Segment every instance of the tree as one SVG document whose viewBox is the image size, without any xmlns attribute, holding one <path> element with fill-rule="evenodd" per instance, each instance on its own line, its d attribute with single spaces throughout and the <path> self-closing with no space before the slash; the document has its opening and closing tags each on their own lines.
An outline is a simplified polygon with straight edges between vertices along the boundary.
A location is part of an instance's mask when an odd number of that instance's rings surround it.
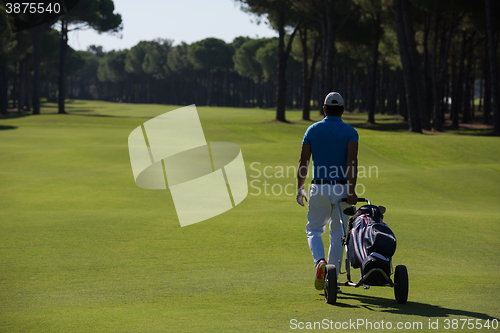
<svg viewBox="0 0 500 333">
<path fill-rule="evenodd" d="M 9 29 L 9 25 L 8 20 L 4 6 L 0 5 L 0 113 L 6 116 L 8 107 L 7 86 L 7 55 L 12 49 L 15 45 L 16 42 L 11 40 L 12 36 L 11 30 Z"/>
<path fill-rule="evenodd" d="M 167 64 L 168 54 L 172 49 L 172 40 L 155 39 L 147 44 L 146 51 L 142 64 L 142 68 L 147 77 L 148 87 L 148 94 L 151 95 L 155 102 L 162 102 L 164 99 L 165 93 L 161 91 L 159 82 L 167 77 L 168 73 L 168 68 Z"/>
<path fill-rule="evenodd" d="M 368 87 L 368 123 L 375 124 L 376 96 L 377 71 L 379 51 L 378 50 L 382 32 L 381 23 L 382 7 L 381 0 L 371 0 L 367 1 L 363 1 L 364 8 L 370 17 L 373 23 L 373 35 L 372 58 Z"/>
<path fill-rule="evenodd" d="M 335 76 L 335 89 L 343 94 L 346 99 L 344 100 L 346 110 L 363 109 L 368 109 L 369 81 L 371 65 L 373 62 L 373 20 L 367 12 L 360 10 L 350 15 L 343 28 L 336 37 L 336 55 L 334 63 L 336 67 L 334 72 Z M 384 62 L 389 58 L 389 54 L 384 54 L 384 57 L 378 57 L 378 62 Z M 381 33 L 381 40 L 385 41 L 386 35 Z M 384 33 L 387 29 L 387 23 L 382 30 Z M 383 18 L 387 18 L 386 14 Z"/>
<path fill-rule="evenodd" d="M 184 42 L 174 47 L 167 55 L 167 66 L 169 70 L 173 95 L 174 97 L 173 104 L 180 104 L 193 103 L 187 101 L 193 97 L 190 94 L 190 90 L 188 87 L 194 76 L 193 73 L 193 65 L 188 58 L 188 53 L 189 45 Z M 194 91 L 195 97 L 198 91 Z"/>
<path fill-rule="evenodd" d="M 192 69 L 192 65 L 188 59 L 188 51 L 189 45 L 184 42 L 174 47 L 171 52 L 168 53 L 167 60 L 167 64 L 170 69 L 175 72 L 182 72 L 186 70 Z"/>
<path fill-rule="evenodd" d="M 256 60 L 259 62 L 263 69 L 264 77 L 264 81 L 270 81 L 268 80 L 275 81 L 276 79 L 278 56 L 277 58 L 278 50 L 278 41 L 275 37 L 274 39 L 269 39 L 265 45 L 259 48 L 256 52 Z"/>
<path fill-rule="evenodd" d="M 108 52 L 106 56 L 100 59 L 97 71 L 97 77 L 99 81 L 106 83 L 110 83 L 106 92 L 105 99 L 113 101 L 121 101 L 123 97 L 123 84 L 128 74 L 125 69 L 125 61 L 128 51 L 124 50 L 125 51 L 114 51 Z"/>
<path fill-rule="evenodd" d="M 212 96 L 214 84 L 214 74 L 219 71 L 226 71 L 234 67 L 232 58 L 233 56 L 233 48 L 222 40 L 214 38 L 208 38 L 201 41 L 193 43 L 188 50 L 188 58 L 195 68 L 204 71 L 207 75 L 207 96 L 206 105 L 211 105 L 213 96 Z"/>
<path fill-rule="evenodd" d="M 142 66 L 145 73 L 151 76 L 156 79 L 162 79 L 166 78 L 168 69 L 167 62 L 168 57 L 168 53 L 172 50 L 173 46 L 172 47 L 173 42 L 172 40 L 159 38 L 150 42 L 148 45 Z"/>
<path fill-rule="evenodd" d="M 285 115 L 286 101 L 286 91 L 287 87 L 286 74 L 287 61 L 290 53 L 293 40 L 299 26 L 299 24 L 296 25 L 289 39 L 287 44 L 285 44 L 285 27 L 286 13 L 285 8 L 282 4 L 279 8 L 277 15 L 277 28 L 279 36 L 278 39 L 278 56 L 277 79 L 277 84 L 276 99 L 277 103 L 276 112 L 276 119 L 285 123 L 286 119 Z"/>
<path fill-rule="evenodd" d="M 418 133 L 422 133 L 420 118 L 422 107 L 422 100 L 421 85 L 419 84 L 418 73 L 420 73 L 416 48 L 415 35 L 411 18 L 411 5 L 409 0 L 393 0 L 393 4 L 397 35 L 406 88 L 407 106 L 408 106 L 410 131 Z"/>
<path fill-rule="evenodd" d="M 102 46 L 90 45 L 89 47 L 88 45 L 87 52 L 88 52 L 96 56 L 97 57 L 102 58 L 105 54 L 105 53 Z"/>
<path fill-rule="evenodd" d="M 467 31 L 462 31 L 461 36 L 461 42 L 459 60 L 459 67 L 458 74 L 454 83 L 453 95 L 452 100 L 452 106 L 450 114 L 450 119 L 451 117 L 453 127 L 458 128 L 459 120 L 459 115 L 462 111 L 464 91 L 463 88 L 465 64 L 466 51 L 466 47 L 468 43 L 467 35 Z"/>
<path fill-rule="evenodd" d="M 68 31 L 86 29 L 92 28 L 96 30 L 100 33 L 105 32 L 119 32 L 122 28 L 122 22 L 120 14 L 113 13 L 114 9 L 114 5 L 112 0 L 88 0 L 86 1 L 80 1 L 79 4 L 60 18 L 60 51 L 59 74 L 59 86 L 58 113 L 66 113 L 64 107 L 65 89 L 66 87 L 65 82 L 66 72 L 65 74 L 66 56 L 68 45 Z M 71 24 L 73 27 L 69 28 Z"/>
<path fill-rule="evenodd" d="M 490 70 L 492 97 L 493 102 L 492 104 L 493 108 L 494 128 L 494 133 L 500 136 L 500 107 L 499 102 L 500 95 L 498 81 L 498 75 L 496 59 L 496 53 L 494 39 L 491 0 L 485 0 L 486 11 L 487 31 L 488 42 L 489 56 Z"/>
<path fill-rule="evenodd" d="M 49 22 L 36 26 L 30 29 L 30 33 L 33 47 L 33 97 L 32 95 L 33 103 L 33 114 L 40 114 L 41 81 L 41 64 L 43 52 L 50 48 L 48 47 L 43 47 L 45 40 L 46 34 L 50 32 L 51 22 Z"/>
<path fill-rule="evenodd" d="M 342 31 L 348 21 L 352 18 L 353 14 L 358 12 L 359 7 L 350 0 L 316 0 L 310 1 L 290 0 L 290 5 L 295 9 L 296 13 L 309 21 L 314 21 L 319 25 L 321 34 L 321 76 L 319 84 L 320 101 L 326 92 L 334 89 L 333 82 L 333 70 L 336 51 L 335 43 L 338 36 Z M 324 114 L 320 107 L 320 115 Z"/>
<path fill-rule="evenodd" d="M 42 36 L 43 46 L 40 56 L 40 71 L 39 75 L 40 81 L 40 97 L 45 97 L 48 101 L 57 102 L 59 58 L 60 36 L 58 31 L 54 29 L 49 29 L 44 31 Z"/>
<path fill-rule="evenodd" d="M 257 50 L 267 44 L 267 39 L 250 39 L 243 43 L 235 52 L 233 58 L 235 71 L 240 75 L 252 79 L 257 85 L 258 90 L 257 95 L 257 105 L 261 108 L 263 107 L 262 86 L 264 71 L 262 66 L 257 59 Z"/>
<path fill-rule="evenodd" d="M 333 61 L 336 53 L 335 42 L 337 36 L 347 22 L 354 9 L 350 9 L 350 3 L 347 1 L 343 1 L 343 3 L 338 6 L 338 0 L 326 0 L 321 2 L 320 6 L 315 6 L 321 28 L 322 36 L 322 53 L 321 57 L 322 61 L 322 81 L 320 81 L 320 91 L 331 91 L 333 87 Z M 344 11 L 348 8 L 348 12 Z"/>
<path fill-rule="evenodd" d="M 15 94 L 13 97 L 14 107 L 17 107 L 15 102 L 17 99 L 17 104 L 18 112 L 22 112 L 25 108 L 29 109 L 31 105 L 28 96 L 28 87 L 30 71 L 29 66 L 33 49 L 30 39 L 30 33 L 24 30 L 14 34 L 15 42 L 15 47 L 11 49 L 10 53 L 11 63 L 14 63 L 14 72 L 17 77 L 14 81 L 14 88 Z"/>
<path fill-rule="evenodd" d="M 465 0 L 419 1 L 400 1 L 401 13 L 395 16 L 393 1 L 381 0 L 313 0 L 309 1 L 289 0 L 250 0 L 254 2 L 273 3 L 278 2 L 287 6 L 283 40 L 275 39 L 258 40 L 247 37 L 237 37 L 229 45 L 221 41 L 209 52 L 210 46 L 199 42 L 188 45 L 184 43 L 173 48 L 171 43 L 161 40 L 142 42 L 119 55 L 114 52 L 105 53 L 101 47 L 94 46 L 85 52 L 77 52 L 68 47 L 66 53 L 67 95 L 71 98 L 101 98 L 117 101 L 180 104 L 189 103 L 240 106 L 278 106 L 278 75 L 280 47 L 284 55 L 291 44 L 290 52 L 286 61 L 285 108 L 303 107 L 302 118 L 308 119 L 312 92 L 320 103 L 324 96 L 325 67 L 315 70 L 316 61 L 324 64 L 321 54 L 324 36 L 318 12 L 330 5 L 334 6 L 330 24 L 334 27 L 335 40 L 331 62 L 332 89 L 346 95 L 346 110 L 370 110 L 371 121 L 377 112 L 395 114 L 399 106 L 399 112 L 410 124 L 411 129 L 415 128 L 414 113 L 420 118 L 420 125 L 425 129 L 430 111 L 434 109 L 433 128 L 441 131 L 451 103 L 451 116 L 456 125 L 460 122 L 474 121 L 474 83 L 480 82 L 480 106 L 488 123 L 492 122 L 491 111 L 492 89 L 490 63 L 485 16 L 486 7 L 484 2 L 472 3 Z M 2 102 L 13 99 L 13 106 L 23 109 L 28 98 L 23 87 L 36 85 L 33 79 L 37 71 L 34 66 L 26 66 L 26 56 L 31 52 L 23 44 L 24 37 L 18 35 L 8 41 L 17 43 L 13 50 L 1 49 L 7 70 L 3 70 L 2 94 L 9 94 Z M 51 101 L 57 101 L 58 72 L 61 34 L 56 30 L 43 32 L 43 47 L 39 61 L 42 95 Z M 217 64 L 206 64 L 207 54 L 223 54 L 215 60 L 223 59 L 229 48 L 229 55 L 221 69 Z M 279 10 L 263 11 L 273 28 L 278 29 Z M 498 45 L 498 21 L 493 21 L 493 43 Z M 500 2 L 491 2 L 491 16 L 497 17 Z M 417 103 L 417 112 L 409 114 L 407 110 L 412 101 Z M 396 29 L 395 19 L 401 19 L 403 29 Z M 380 22 L 378 48 L 375 28 Z M 412 79 L 408 78 L 406 63 L 410 64 Z M 296 25 L 300 38 L 291 37 Z M 402 34 L 404 48 L 397 46 Z M 380 4 L 382 14 L 377 17 Z M 68 31 L 76 24 L 68 24 Z M 498 47 L 494 47 L 497 59 Z"/>
<path fill-rule="evenodd" d="M 136 78 L 140 78 L 145 75 L 142 65 L 146 54 L 147 41 L 140 41 L 139 43 L 132 47 L 126 56 L 125 61 L 125 69 L 128 73 L 135 74 Z"/>
<path fill-rule="evenodd" d="M 152 41 L 142 41 L 133 47 L 131 49 L 127 54 L 125 62 L 125 68 L 128 72 L 137 76 L 137 78 L 143 78 L 147 76 L 150 76 L 157 79 L 165 78 L 167 68 L 166 66 L 168 54 L 172 49 L 172 41 L 170 40 L 157 39 Z"/>
<path fill-rule="evenodd" d="M 82 59 L 84 63 L 83 67 L 76 72 L 75 76 L 79 86 L 79 93 L 78 98 L 87 99 L 99 99 L 99 90 L 97 86 L 97 71 L 99 64 L 100 58 L 104 57 L 104 52 L 102 51 L 102 47 L 97 47 L 92 45 L 87 48 L 87 51 L 76 51 Z"/>
<path fill-rule="evenodd" d="M 302 53 L 302 88 L 303 92 L 302 103 L 303 107 L 302 118 L 304 120 L 310 120 L 310 116 L 312 89 L 315 73 L 317 61 L 320 55 L 322 44 L 318 33 L 313 30 L 309 31 L 309 24 L 306 23 L 301 26 L 299 30 Z M 309 45 L 309 38 L 310 34 L 314 34 L 313 40 L 313 45 Z M 312 57 L 309 62 L 309 50 L 312 50 Z"/>
<path fill-rule="evenodd" d="M 81 53 L 82 52 L 75 51 L 72 47 L 68 47 L 66 63 L 66 72 L 69 77 L 74 77 L 80 70 L 84 68 L 85 64 L 85 60 Z M 75 98 L 75 82 L 72 80 L 67 80 L 67 90 L 69 98 Z"/>
<path fill-rule="evenodd" d="M 431 57 L 431 80 L 433 100 L 433 106 L 432 110 L 433 114 L 433 128 L 437 131 L 442 131 L 443 129 L 441 110 L 441 102 L 444 97 L 441 93 L 444 79 L 445 71 L 447 67 L 447 61 L 450 48 L 454 15 L 454 7 L 452 4 L 452 17 L 449 32 L 446 38 L 441 38 L 441 57 L 438 56 L 438 51 L 439 31 L 439 27 L 441 23 L 441 15 L 439 6 L 439 2 L 436 1 L 434 5 L 432 54 Z M 440 68 L 438 68 L 438 57 L 440 61 Z"/>
<path fill-rule="evenodd" d="M 276 120 L 286 122 L 285 114 L 286 106 L 286 91 L 287 87 L 286 72 L 287 63 L 294 37 L 299 27 L 296 19 L 297 17 L 292 8 L 288 0 L 239 0 L 247 6 L 243 10 L 254 13 L 260 16 L 267 14 L 268 19 L 273 28 L 278 31 L 277 75 L 276 104 Z M 286 44 L 285 42 L 286 27 L 293 25 L 294 27 Z"/>
</svg>

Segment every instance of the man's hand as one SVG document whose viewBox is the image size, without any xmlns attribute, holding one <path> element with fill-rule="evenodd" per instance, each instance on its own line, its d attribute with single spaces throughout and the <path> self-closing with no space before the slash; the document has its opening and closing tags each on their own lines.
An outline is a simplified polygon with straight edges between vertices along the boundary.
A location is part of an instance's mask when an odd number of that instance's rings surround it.
<svg viewBox="0 0 500 333">
<path fill-rule="evenodd" d="M 307 194 L 303 187 L 297 190 L 296 199 L 298 203 L 302 206 L 304 206 L 304 204 L 303 200 L 305 199 L 306 203 L 308 201 L 307 196 Z"/>
<path fill-rule="evenodd" d="M 347 197 L 347 204 L 354 205 L 356 205 L 358 200 L 358 198 L 356 194 L 355 193 L 353 194 L 348 194 Z"/>
</svg>

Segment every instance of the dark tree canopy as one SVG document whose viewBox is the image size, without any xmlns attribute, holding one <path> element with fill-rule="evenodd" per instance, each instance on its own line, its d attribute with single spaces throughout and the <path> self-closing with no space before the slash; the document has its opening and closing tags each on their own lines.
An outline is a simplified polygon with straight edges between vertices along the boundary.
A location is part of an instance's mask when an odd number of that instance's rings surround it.
<svg viewBox="0 0 500 333">
<path fill-rule="evenodd" d="M 347 112 L 368 112 L 368 121 L 379 127 L 375 120 L 378 114 L 400 114 L 413 131 L 443 131 L 467 124 L 482 122 L 491 126 L 498 123 L 498 67 L 500 36 L 500 1 L 432 0 L 241 0 L 242 8 L 277 31 L 278 38 L 254 38 L 239 36 L 229 43 L 216 38 L 209 38 L 189 44 L 183 43 L 175 44 L 167 38 L 139 42 L 129 50 L 113 51 L 94 45 L 86 51 L 75 51 L 67 46 L 67 32 L 76 29 L 95 29 L 99 32 L 118 33 L 121 28 L 121 16 L 116 14 L 112 0 L 88 0 L 61 18 L 57 24 L 37 27 L 23 34 L 13 34 L 7 29 L 0 29 L 0 104 L 2 113 L 14 110 L 39 112 L 39 98 L 64 102 L 64 97 L 145 103 L 216 105 L 276 108 L 276 120 L 286 121 L 285 110 L 302 109 L 303 120 L 311 120 L 309 113 L 312 107 L 320 110 L 325 94 L 332 90 L 338 91 L 343 95 Z M 6 25 L 5 12 L 0 12 L 0 25 Z"/>
</svg>

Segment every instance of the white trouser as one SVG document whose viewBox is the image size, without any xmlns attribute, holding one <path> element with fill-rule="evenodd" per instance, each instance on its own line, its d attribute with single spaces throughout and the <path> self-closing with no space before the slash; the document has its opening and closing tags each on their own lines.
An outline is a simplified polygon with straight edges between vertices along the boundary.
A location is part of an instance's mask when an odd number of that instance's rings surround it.
<svg viewBox="0 0 500 333">
<path fill-rule="evenodd" d="M 315 264 L 317 260 L 325 258 L 324 246 L 322 236 L 324 234 L 326 225 L 330 220 L 330 245 L 327 263 L 336 265 L 337 271 L 339 275 L 342 262 L 344 250 L 341 239 L 343 235 L 337 204 L 338 200 L 347 196 L 348 185 L 322 185 L 312 184 L 309 191 L 309 201 L 307 217 L 308 222 L 306 226 L 306 231 L 309 245 Z M 342 220 L 347 224 L 349 217 L 342 212 Z M 340 204 L 341 211 L 350 205 L 344 202 Z"/>
</svg>

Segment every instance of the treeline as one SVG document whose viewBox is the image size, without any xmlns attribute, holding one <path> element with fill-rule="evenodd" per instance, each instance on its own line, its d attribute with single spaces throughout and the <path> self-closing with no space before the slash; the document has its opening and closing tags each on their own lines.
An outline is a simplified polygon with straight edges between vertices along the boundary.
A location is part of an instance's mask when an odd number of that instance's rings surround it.
<svg viewBox="0 0 500 333">
<path fill-rule="evenodd" d="M 447 120 L 453 126 L 478 120 L 487 124 L 494 124 L 496 133 L 500 132 L 498 108 L 498 47 L 500 24 L 495 18 L 500 17 L 500 2 L 488 0 L 475 2 L 460 0 L 326 0 L 322 1 L 268 0 L 240 0 L 244 10 L 262 16 L 278 33 L 279 37 L 258 39 L 239 37 L 228 43 L 216 38 L 209 38 L 190 44 L 174 45 L 172 40 L 162 39 L 140 42 L 129 50 L 105 52 L 101 46 L 90 46 L 87 51 L 75 51 L 68 47 L 62 67 L 60 53 L 62 30 L 46 29 L 43 33 L 42 51 L 40 57 L 40 96 L 55 101 L 61 98 L 61 66 L 65 71 L 64 95 L 68 98 L 91 99 L 136 103 L 190 104 L 224 106 L 276 108 L 276 119 L 286 121 L 285 109 L 302 109 L 302 119 L 309 120 L 311 109 L 318 113 L 325 94 L 333 90 L 341 92 L 345 97 L 346 109 L 368 111 L 368 122 L 375 123 L 376 113 L 401 114 L 408 121 L 410 130 L 420 132 L 424 129 L 442 131 Z M 0 70 L 2 101 L 10 100 L 10 107 L 26 112 L 31 109 L 34 74 L 33 44 L 28 32 L 20 32 L 9 37 L 11 47 L 2 50 Z"/>
<path fill-rule="evenodd" d="M 32 109 L 34 114 L 40 114 L 40 97 L 51 97 L 50 91 L 56 79 L 58 107 L 58 113 L 65 113 L 66 83 L 67 76 L 84 66 L 82 57 L 68 46 L 68 32 L 83 29 L 94 29 L 100 33 L 105 32 L 116 33 L 123 29 L 121 15 L 114 12 L 114 5 L 112 0 L 88 0 L 76 2 L 72 1 L 67 3 L 71 9 L 60 17 L 49 15 L 47 23 L 46 16 L 42 16 L 31 13 L 34 4 L 24 3 L 24 10 L 13 11 L 10 7 L 11 15 L 7 14 L 6 5 L 13 4 L 0 0 L 0 114 L 7 114 L 9 100 L 12 99 L 12 108 L 17 108 L 19 112 Z M 53 3 L 49 1 L 40 1 L 37 5 L 46 8 Z M 24 12 L 29 7 L 30 12 Z M 54 30 L 55 26 L 59 31 Z"/>
</svg>

